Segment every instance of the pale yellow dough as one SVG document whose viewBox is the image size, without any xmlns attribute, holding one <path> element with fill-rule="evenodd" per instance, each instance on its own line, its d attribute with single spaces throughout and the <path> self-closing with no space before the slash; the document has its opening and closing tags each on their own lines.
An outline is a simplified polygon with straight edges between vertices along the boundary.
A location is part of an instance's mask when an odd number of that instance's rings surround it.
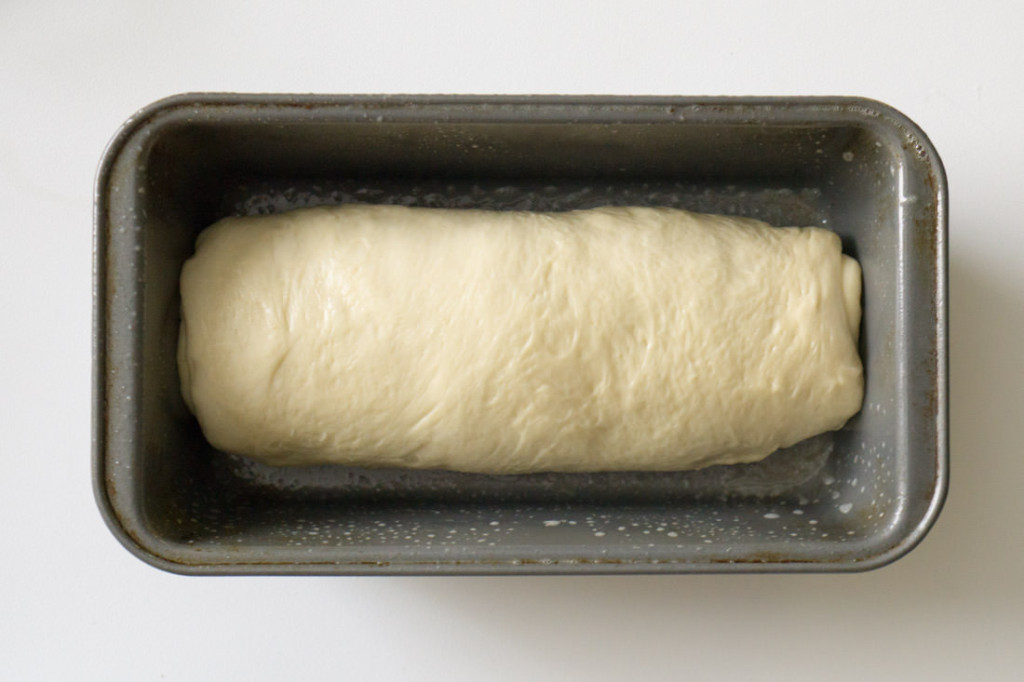
<svg viewBox="0 0 1024 682">
<path fill-rule="evenodd" d="M 756 460 L 813 435 L 842 427 L 862 403 L 862 366 L 857 350 L 861 278 L 857 262 L 842 254 L 838 236 L 820 228 L 773 228 L 755 221 L 665 209 L 609 208 L 563 213 L 540 213 L 346 206 L 223 220 L 203 232 L 181 275 L 182 319 L 178 357 L 183 394 L 209 441 L 223 451 L 251 456 L 271 464 L 319 464 L 436 468 L 496 474 L 544 471 L 673 470 Z"/>
</svg>

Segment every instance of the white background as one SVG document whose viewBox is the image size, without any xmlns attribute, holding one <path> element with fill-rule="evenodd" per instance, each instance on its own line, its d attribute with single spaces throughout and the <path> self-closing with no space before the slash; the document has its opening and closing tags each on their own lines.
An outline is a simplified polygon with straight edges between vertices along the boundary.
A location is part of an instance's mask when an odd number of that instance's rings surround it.
<svg viewBox="0 0 1024 682">
<path fill-rule="evenodd" d="M 703 2 L 340 2 L 302 8 L 291 2 L 40 2 L 0 0 L 0 339 L 0 680 L 177 680 L 352 679 L 512 680 L 535 679 L 1024 680 L 1024 494 L 1024 412 L 1024 171 L 1024 14 L 1019 3 L 971 2 Z M 861 575 L 554 578 L 184 578 L 150 568 L 122 549 L 102 523 L 90 490 L 91 191 L 95 168 L 111 134 L 132 111 L 167 94 L 197 90 L 267 92 L 531 93 L 860 95 L 881 99 L 908 114 L 928 133 L 945 161 L 950 186 L 952 484 L 947 506 L 932 534 L 912 554 L 888 568 Z"/>
</svg>

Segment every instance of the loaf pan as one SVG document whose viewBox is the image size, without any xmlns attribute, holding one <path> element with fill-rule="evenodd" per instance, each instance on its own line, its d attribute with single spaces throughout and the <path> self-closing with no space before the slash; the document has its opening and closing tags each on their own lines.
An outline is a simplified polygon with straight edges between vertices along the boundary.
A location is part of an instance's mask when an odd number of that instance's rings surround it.
<svg viewBox="0 0 1024 682">
<path fill-rule="evenodd" d="M 131 116 L 111 142 L 98 171 L 95 208 L 94 382 L 94 489 L 100 509 L 113 534 L 134 554 L 160 568 L 186 574 L 511 574 L 855 571 L 881 566 L 912 550 L 938 516 L 947 490 L 947 190 L 941 161 L 922 131 L 901 113 L 875 101 L 847 98 L 341 96 L 196 94 L 162 100 Z M 484 476 L 437 471 L 367 470 L 334 466 L 276 469 L 217 452 L 207 442 L 181 399 L 175 360 L 179 315 L 178 277 L 201 229 L 224 216 L 348 202 L 556 211 L 607 205 L 669 206 L 762 219 L 774 225 L 820 225 L 836 231 L 864 269 L 862 344 L 866 381 L 864 408 L 841 430 L 811 439 L 756 464 L 714 467 L 694 472 Z"/>
</svg>

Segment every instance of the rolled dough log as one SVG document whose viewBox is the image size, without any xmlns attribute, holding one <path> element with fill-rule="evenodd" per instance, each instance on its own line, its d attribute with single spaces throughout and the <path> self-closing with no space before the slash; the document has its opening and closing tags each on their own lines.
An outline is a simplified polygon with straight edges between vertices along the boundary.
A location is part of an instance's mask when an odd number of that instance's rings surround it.
<svg viewBox="0 0 1024 682">
<path fill-rule="evenodd" d="M 202 233 L 181 275 L 182 317 L 178 358 L 184 398 L 214 447 L 279 465 L 336 464 L 446 469 L 494 474 L 547 471 L 674 470 L 757 460 L 810 436 L 841 427 L 862 405 L 862 367 L 857 351 L 861 281 L 858 263 L 842 253 L 838 236 L 820 228 L 774 228 L 756 221 L 665 209 L 609 208 L 561 213 L 494 212 L 355 205 L 222 220 Z"/>
</svg>

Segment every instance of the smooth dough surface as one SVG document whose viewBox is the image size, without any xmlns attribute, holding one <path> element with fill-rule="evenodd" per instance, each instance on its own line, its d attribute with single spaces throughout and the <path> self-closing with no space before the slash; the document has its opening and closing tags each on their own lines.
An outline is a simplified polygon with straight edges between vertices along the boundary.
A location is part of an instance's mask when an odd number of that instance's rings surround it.
<svg viewBox="0 0 1024 682">
<path fill-rule="evenodd" d="M 862 403 L 862 366 L 857 351 L 861 278 L 858 263 L 843 254 L 836 234 L 820 228 L 773 228 L 761 222 L 667 209 L 609 208 L 561 213 L 494 212 L 355 205 L 222 220 L 202 233 L 181 275 L 182 315 L 178 359 L 184 397 L 214 447 L 274 464 L 340 464 L 446 469 L 495 474 L 549 471 L 670 470 L 753 461 L 813 435 L 841 427 Z"/>
</svg>

